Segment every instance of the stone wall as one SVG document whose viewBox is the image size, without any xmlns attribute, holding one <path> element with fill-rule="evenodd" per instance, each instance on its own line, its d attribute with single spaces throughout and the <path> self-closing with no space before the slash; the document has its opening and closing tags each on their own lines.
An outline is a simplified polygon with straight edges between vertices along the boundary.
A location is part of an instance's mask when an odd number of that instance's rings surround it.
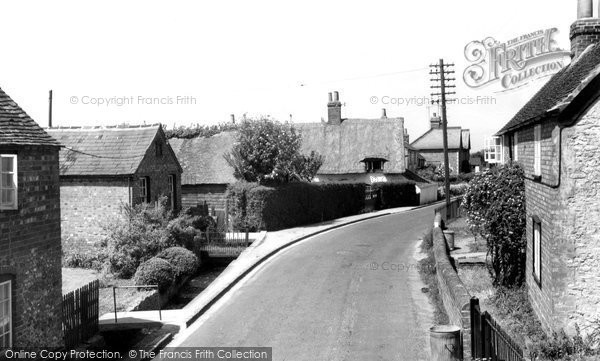
<svg viewBox="0 0 600 361">
<path fill-rule="evenodd" d="M 18 165 L 18 210 L 10 211 L 0 211 L 0 280 L 12 280 L 13 347 L 53 347 L 62 346 L 61 310 L 62 294 L 59 183 L 58 148 L 29 146 L 9 149 L 2 145 L 0 153 L 16 152 Z"/>
<path fill-rule="evenodd" d="M 597 220 L 600 214 L 600 102 L 596 102 L 575 125 L 564 129 L 562 135 L 562 168 L 561 183 L 558 193 L 560 205 L 555 212 L 555 223 L 554 238 L 549 250 L 551 252 L 553 272 L 552 286 L 554 290 L 554 314 L 553 325 L 565 328 L 572 333 L 576 323 L 583 329 L 598 317 L 600 305 L 600 272 L 598 268 L 600 261 L 600 225 Z"/>
</svg>

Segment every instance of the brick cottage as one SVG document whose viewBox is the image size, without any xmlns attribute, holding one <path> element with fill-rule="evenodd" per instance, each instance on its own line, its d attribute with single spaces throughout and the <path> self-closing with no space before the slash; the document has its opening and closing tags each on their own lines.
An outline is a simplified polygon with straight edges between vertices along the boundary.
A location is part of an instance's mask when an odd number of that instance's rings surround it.
<svg viewBox="0 0 600 361">
<path fill-rule="evenodd" d="M 410 144 L 425 158 L 425 164 L 430 165 L 438 166 L 444 163 L 443 133 L 442 122 L 441 118 L 434 113 L 430 121 L 430 129 Z M 471 171 L 471 166 L 469 162 L 471 145 L 470 142 L 470 131 L 457 126 L 447 127 L 448 145 L 448 151 L 450 172 L 454 174 L 463 173 L 467 173 Z"/>
<path fill-rule="evenodd" d="M 65 146 L 60 153 L 60 182 L 63 247 L 74 247 L 89 251 L 93 249 L 92 245 L 104 237 L 106 223 L 119 213 L 123 204 L 134 205 L 144 202 L 155 203 L 161 195 L 168 197 L 168 206 L 175 210 L 181 208 L 181 167 L 164 134 L 161 125 L 147 126 L 119 126 L 86 128 L 76 127 L 46 129 L 48 133 Z"/>
<path fill-rule="evenodd" d="M 0 88 L 0 358 L 5 347 L 29 347 L 44 348 L 62 346 L 61 304 L 62 300 L 59 171 L 59 144 L 32 120 L 4 91 Z"/>
<path fill-rule="evenodd" d="M 598 222 L 600 215 L 600 59 L 600 19 L 592 17 L 592 0 L 579 0 L 579 18 L 572 24 L 570 33 L 572 56 L 572 63 L 555 75 L 498 133 L 502 138 L 505 160 L 510 159 L 523 165 L 526 176 L 527 241 L 527 260 L 526 279 L 532 306 L 546 331 L 564 329 L 573 334 L 576 323 L 585 331 L 592 321 L 598 317 L 600 308 L 600 226 Z"/>
</svg>

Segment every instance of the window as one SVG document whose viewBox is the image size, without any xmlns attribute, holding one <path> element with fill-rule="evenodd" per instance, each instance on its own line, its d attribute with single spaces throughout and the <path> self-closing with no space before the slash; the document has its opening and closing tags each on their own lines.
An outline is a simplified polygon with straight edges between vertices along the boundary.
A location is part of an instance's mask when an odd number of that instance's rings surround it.
<svg viewBox="0 0 600 361">
<path fill-rule="evenodd" d="M 12 318 L 11 289 L 11 281 L 6 281 L 4 282 L 0 282 L 0 349 L 12 347 Z"/>
<path fill-rule="evenodd" d="M 541 125 L 536 125 L 534 129 L 534 174 L 537 175 L 541 175 Z"/>
<path fill-rule="evenodd" d="M 541 286 L 541 237 L 542 233 L 541 224 L 541 220 L 535 216 L 533 219 L 533 252 L 532 259 L 533 275 L 536 282 Z"/>
<path fill-rule="evenodd" d="M 150 202 L 150 182 L 149 177 L 144 177 L 140 178 L 140 196 L 143 200 L 145 202 Z"/>
<path fill-rule="evenodd" d="M 171 205 L 171 209 L 176 209 L 176 176 L 172 174 L 168 176 L 168 178 L 169 196 Z"/>
<path fill-rule="evenodd" d="M 516 131 L 513 136 L 513 161 L 518 161 L 518 134 Z"/>
<path fill-rule="evenodd" d="M 156 156 L 158 157 L 162 157 L 163 153 L 163 149 L 162 144 L 160 141 L 155 141 L 155 146 Z"/>
<path fill-rule="evenodd" d="M 503 162 L 503 147 L 502 143 L 503 137 L 490 137 L 485 139 L 485 161 L 490 164 L 499 163 Z"/>
<path fill-rule="evenodd" d="M 0 157 L 0 209 L 4 210 L 9 209 L 17 209 L 17 179 L 18 175 L 17 170 L 17 156 L 14 154 L 2 154 Z"/>
<path fill-rule="evenodd" d="M 374 158 L 376 159 L 366 159 L 364 160 L 365 164 L 365 168 L 366 172 L 370 173 L 373 172 L 383 172 L 385 159 L 380 159 Z"/>
</svg>

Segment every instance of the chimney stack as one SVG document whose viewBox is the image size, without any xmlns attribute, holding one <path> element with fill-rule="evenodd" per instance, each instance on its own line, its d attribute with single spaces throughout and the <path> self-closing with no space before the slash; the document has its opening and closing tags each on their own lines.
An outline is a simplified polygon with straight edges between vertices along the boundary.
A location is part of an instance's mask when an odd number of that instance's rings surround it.
<svg viewBox="0 0 600 361">
<path fill-rule="evenodd" d="M 587 47 L 600 41 L 600 19 L 599 19 L 593 15 L 593 9 L 592 0 L 578 0 L 578 18 L 571 26 L 570 30 L 571 50 L 571 59 L 576 60 Z"/>
<path fill-rule="evenodd" d="M 431 129 L 437 129 L 441 128 L 441 118 L 435 113 L 433 113 L 433 117 L 430 120 Z"/>
<path fill-rule="evenodd" d="M 332 93 L 329 93 L 329 101 L 327 105 L 328 109 L 328 124 L 333 125 L 339 125 L 342 123 L 341 114 L 341 108 L 342 104 L 339 100 L 339 95 L 338 91 L 334 91 L 332 99 Z"/>
<path fill-rule="evenodd" d="M 53 124 L 52 123 L 52 117 L 53 113 L 52 109 L 53 105 L 53 92 L 51 89 L 49 92 L 49 108 L 48 127 L 51 128 L 52 128 Z"/>
<path fill-rule="evenodd" d="M 383 119 L 387 119 L 386 108 L 382 108 L 382 113 L 381 118 Z"/>
</svg>

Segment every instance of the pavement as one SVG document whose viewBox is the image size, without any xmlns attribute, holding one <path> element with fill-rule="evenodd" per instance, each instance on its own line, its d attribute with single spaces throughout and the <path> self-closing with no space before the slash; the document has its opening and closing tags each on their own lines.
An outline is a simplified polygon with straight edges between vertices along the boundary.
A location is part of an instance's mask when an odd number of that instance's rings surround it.
<svg viewBox="0 0 600 361">
<path fill-rule="evenodd" d="M 182 310 L 189 319 L 190 328 L 180 333 L 168 347 L 203 346 L 267 346 L 273 348 L 273 358 L 280 360 L 378 360 L 428 360 L 428 329 L 433 323 L 433 312 L 426 295 L 421 292 L 422 283 L 419 276 L 416 258 L 418 241 L 430 226 L 434 205 L 410 211 L 412 207 L 389 210 L 350 217 L 320 224 L 270 233 L 246 251 L 221 274 L 206 291 Z M 277 252 L 277 257 L 264 261 Z"/>
</svg>

